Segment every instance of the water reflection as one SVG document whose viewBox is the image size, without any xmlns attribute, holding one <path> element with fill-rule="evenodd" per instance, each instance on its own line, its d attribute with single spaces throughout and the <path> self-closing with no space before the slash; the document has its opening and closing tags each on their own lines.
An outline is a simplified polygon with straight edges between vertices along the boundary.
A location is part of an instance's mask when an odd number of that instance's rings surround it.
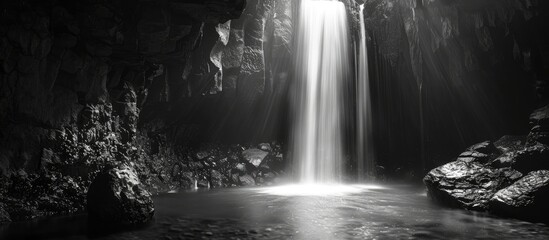
<svg viewBox="0 0 549 240">
<path fill-rule="evenodd" d="M 496 217 L 485 214 L 444 208 L 431 204 L 421 188 L 395 185 L 387 186 L 346 186 L 353 190 L 334 194 L 333 189 L 322 195 L 312 195 L 300 194 L 298 186 L 290 186 L 291 191 L 281 190 L 285 187 L 273 188 L 223 189 L 213 191 L 167 194 L 155 198 L 156 212 L 155 222 L 146 228 L 142 229 L 116 233 L 93 239 L 194 239 L 198 238 L 215 239 L 499 239 L 549 239 L 549 226 Z M 0 239 L 37 239 L 41 236 L 47 236 L 54 239 L 87 239 L 92 238 L 86 231 L 86 223 L 84 217 L 75 217 L 68 220 L 51 219 L 44 221 L 20 223 L 13 223 L 0 230 Z"/>
</svg>

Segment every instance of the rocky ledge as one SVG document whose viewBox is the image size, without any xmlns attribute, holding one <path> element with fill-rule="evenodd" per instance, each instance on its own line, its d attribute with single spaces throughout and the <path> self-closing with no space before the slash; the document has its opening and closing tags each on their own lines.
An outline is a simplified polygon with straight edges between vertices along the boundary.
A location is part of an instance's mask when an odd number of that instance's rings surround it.
<svg viewBox="0 0 549 240">
<path fill-rule="evenodd" d="M 530 117 L 531 131 L 527 137 L 521 136 L 505 136 L 494 142 L 488 141 L 473 145 L 464 152 L 460 154 L 456 160 L 431 170 L 423 179 L 431 198 L 444 205 L 472 210 L 488 211 L 498 215 L 513 217 L 536 222 L 549 222 L 547 201 L 549 200 L 549 142 L 547 138 L 549 126 L 549 105 L 535 111 Z"/>
</svg>

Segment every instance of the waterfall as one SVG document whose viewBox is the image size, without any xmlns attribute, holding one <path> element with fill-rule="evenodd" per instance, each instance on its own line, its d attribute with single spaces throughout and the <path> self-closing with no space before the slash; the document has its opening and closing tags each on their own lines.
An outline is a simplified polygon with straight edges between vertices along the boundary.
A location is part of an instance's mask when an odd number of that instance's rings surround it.
<svg viewBox="0 0 549 240">
<path fill-rule="evenodd" d="M 356 127 L 357 131 L 356 136 L 357 162 L 358 180 L 363 180 L 364 176 L 372 178 L 375 172 L 374 153 L 372 134 L 372 115 L 370 97 L 369 75 L 368 68 L 368 60 L 366 40 L 366 32 L 364 18 L 364 5 L 360 5 L 360 30 L 359 53 L 357 61 L 358 65 L 358 74 L 356 86 L 356 111 L 357 117 L 356 121 L 357 125 Z"/>
<path fill-rule="evenodd" d="M 295 90 L 292 97 L 293 117 L 293 127 L 291 143 L 292 158 L 296 164 L 295 168 L 300 182 L 305 184 L 318 183 L 336 183 L 341 180 L 342 166 L 344 158 L 343 144 L 345 119 L 347 107 L 344 100 L 345 90 L 350 70 L 350 39 L 348 19 L 344 4 L 337 1 L 325 1 L 303 0 L 299 11 L 298 30 L 296 34 L 296 77 Z"/>
</svg>

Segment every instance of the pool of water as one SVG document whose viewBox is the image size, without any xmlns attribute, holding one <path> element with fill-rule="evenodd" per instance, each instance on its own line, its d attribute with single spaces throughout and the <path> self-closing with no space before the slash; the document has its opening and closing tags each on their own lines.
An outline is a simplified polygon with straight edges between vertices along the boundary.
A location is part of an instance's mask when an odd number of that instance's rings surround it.
<svg viewBox="0 0 549 240">
<path fill-rule="evenodd" d="M 240 188 L 168 194 L 155 197 L 156 214 L 154 222 L 143 228 L 99 235 L 87 226 L 86 215 L 13 223 L 0 227 L 0 239 L 38 239 L 42 238 L 59 239 L 549 239 L 549 226 L 510 219 L 499 218 L 491 215 L 441 207 L 434 204 L 429 200 L 421 187 L 398 185 L 389 185 L 381 186 L 364 185 L 326 189 L 315 189 L 311 187 Z"/>
</svg>

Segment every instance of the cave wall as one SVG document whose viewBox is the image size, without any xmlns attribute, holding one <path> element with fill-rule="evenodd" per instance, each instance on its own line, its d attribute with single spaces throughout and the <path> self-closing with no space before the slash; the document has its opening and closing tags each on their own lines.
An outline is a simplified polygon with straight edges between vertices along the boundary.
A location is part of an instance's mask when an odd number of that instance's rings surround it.
<svg viewBox="0 0 549 240">
<path fill-rule="evenodd" d="M 137 171 L 141 180 L 154 192 L 189 186 L 199 177 L 191 175 L 191 182 L 174 182 L 173 169 L 184 172 L 192 158 L 190 142 L 222 141 L 232 134 L 240 136 L 230 141 L 254 141 L 258 139 L 274 139 L 278 133 L 272 126 L 279 124 L 278 116 L 289 75 L 287 68 L 291 58 L 291 1 L 257 0 L 222 0 L 106 1 L 99 0 L 79 1 L 43 1 L 21 0 L 1 2 L 0 52 L 0 209 L 5 207 L 15 220 L 52 214 L 67 213 L 83 210 L 86 190 L 96 173 L 107 166 L 129 162 Z M 248 147 L 236 146 L 229 149 L 240 149 L 237 155 Z M 271 150 L 273 157 L 280 155 Z"/>
<path fill-rule="evenodd" d="M 368 38 L 370 70 L 372 89 L 375 142 L 378 151 L 378 163 L 385 165 L 387 171 L 402 171 L 406 168 L 422 171 L 448 161 L 462 149 L 477 142 L 489 139 L 495 140 L 503 135 L 520 135 L 528 132 L 528 114 L 547 101 L 548 53 L 549 40 L 543 32 L 547 30 L 549 7 L 545 1 L 506 0 L 502 1 L 402 0 L 365 0 L 365 13 Z M 421 138 L 420 101 L 422 101 L 425 133 L 425 157 L 427 164 L 423 170 L 417 169 L 421 156 Z"/>
</svg>

